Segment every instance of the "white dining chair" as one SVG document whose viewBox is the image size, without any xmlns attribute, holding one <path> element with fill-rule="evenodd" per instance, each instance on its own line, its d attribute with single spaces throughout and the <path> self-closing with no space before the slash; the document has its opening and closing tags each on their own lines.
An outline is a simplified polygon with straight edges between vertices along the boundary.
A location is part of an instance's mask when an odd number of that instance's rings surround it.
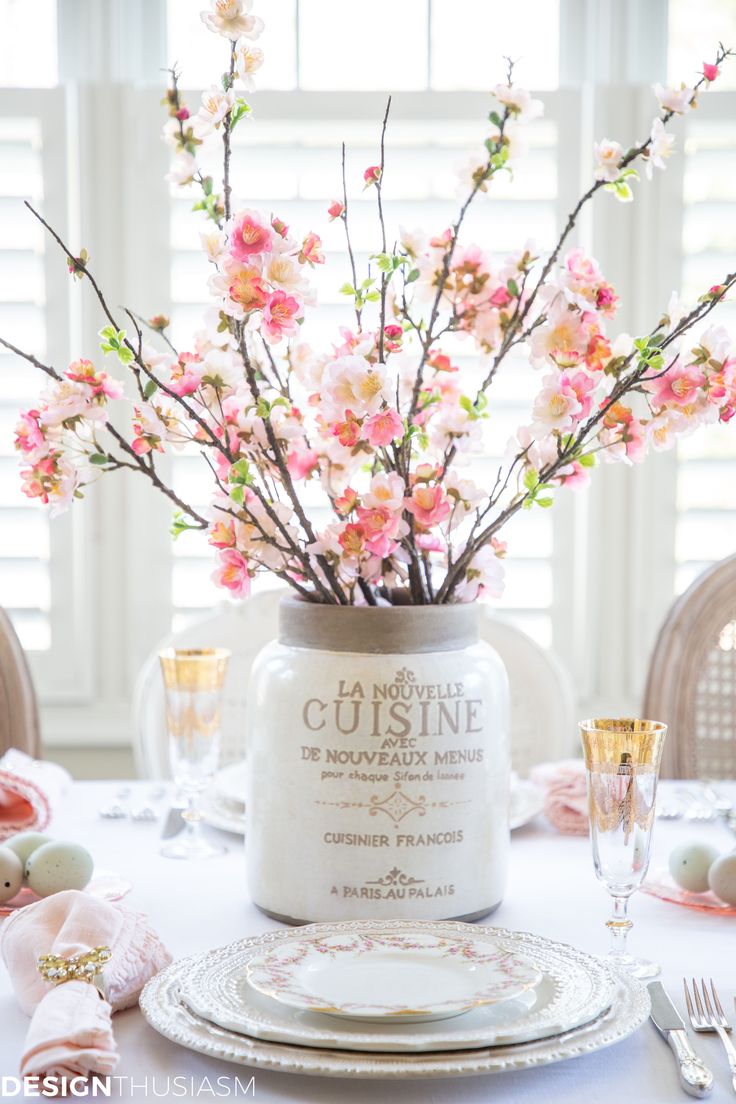
<svg viewBox="0 0 736 1104">
<path fill-rule="evenodd" d="M 736 779 L 736 555 L 708 567 L 673 604 L 661 629 L 651 658 L 642 716 L 667 722 L 669 728 L 663 751 L 661 775 L 666 778 Z"/>
<path fill-rule="evenodd" d="M 35 758 L 41 758 L 41 742 L 37 699 L 27 659 L 10 619 L 6 612 L 0 608 L 0 755 L 11 748 L 16 748 Z"/>
<path fill-rule="evenodd" d="M 509 680 L 511 716 L 511 752 L 513 768 L 522 779 L 527 776 L 531 767 L 541 763 L 567 758 L 577 753 L 574 692 L 570 677 L 562 663 L 552 651 L 541 646 L 519 628 L 499 618 L 491 606 L 481 606 L 480 636 L 495 648 L 505 664 Z"/>
<path fill-rule="evenodd" d="M 137 681 L 134 697 L 135 758 L 138 775 L 149 778 L 164 778 L 170 775 L 166 743 L 163 686 L 159 669 L 158 652 L 163 647 L 227 647 L 232 653 L 226 681 L 222 731 L 221 762 L 223 766 L 244 758 L 246 737 L 246 705 L 250 670 L 258 651 L 278 634 L 278 603 L 286 588 L 280 587 L 255 595 L 240 604 L 227 604 L 183 630 L 169 635 L 146 661 Z M 499 652 L 509 675 L 511 706 L 512 766 L 524 778 L 536 763 L 569 757 L 572 753 L 575 730 L 573 693 L 569 677 L 558 659 L 521 630 L 495 616 L 492 607 L 482 607 L 480 635 Z"/>
</svg>

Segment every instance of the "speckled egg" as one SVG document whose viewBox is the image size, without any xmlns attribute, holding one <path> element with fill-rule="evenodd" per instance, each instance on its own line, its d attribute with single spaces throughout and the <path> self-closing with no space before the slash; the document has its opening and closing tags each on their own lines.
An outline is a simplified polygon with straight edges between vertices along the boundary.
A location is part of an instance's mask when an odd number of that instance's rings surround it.
<svg viewBox="0 0 736 1104">
<path fill-rule="evenodd" d="M 31 831 L 27 831 L 14 836 L 4 844 L 11 849 L 18 857 L 24 867 L 31 853 L 37 848 L 44 844 L 49 842 L 49 837 L 39 832 Z"/>
<path fill-rule="evenodd" d="M 32 852 L 26 864 L 26 878 L 29 886 L 39 897 L 46 897 L 59 891 L 71 889 L 81 890 L 88 884 L 92 876 L 94 865 L 92 857 L 85 847 L 75 843 L 59 841 L 53 841 L 44 844 Z"/>
<path fill-rule="evenodd" d="M 0 904 L 12 900 L 19 892 L 23 883 L 23 865 L 16 853 L 6 846 L 0 846 Z"/>
<path fill-rule="evenodd" d="M 732 852 L 717 859 L 710 868 L 708 881 L 710 888 L 721 900 L 730 905 L 736 906 L 736 852 Z"/>
<path fill-rule="evenodd" d="M 705 892 L 709 889 L 708 876 L 710 868 L 719 856 L 720 852 L 710 844 L 702 842 L 690 842 L 676 847 L 671 853 L 669 859 L 669 870 L 675 882 L 682 888 L 690 892 L 699 893 Z"/>
</svg>

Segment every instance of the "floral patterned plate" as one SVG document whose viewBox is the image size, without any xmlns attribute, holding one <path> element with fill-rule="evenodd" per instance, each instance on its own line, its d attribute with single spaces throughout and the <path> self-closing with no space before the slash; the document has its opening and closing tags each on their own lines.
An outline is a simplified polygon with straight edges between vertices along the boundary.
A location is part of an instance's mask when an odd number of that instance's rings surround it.
<svg viewBox="0 0 736 1104">
<path fill-rule="evenodd" d="M 503 949 L 494 940 L 480 941 L 473 936 L 440 936 L 419 931 L 409 932 L 384 931 L 368 926 L 361 931 L 314 936 L 271 949 L 247 962 L 247 977 L 251 987 L 279 1002 L 298 1009 L 369 1022 L 401 1019 L 403 1023 L 425 1022 L 457 1016 L 475 1007 L 510 999 L 537 985 L 543 976 L 529 960 Z"/>
<path fill-rule="evenodd" d="M 89 882 L 84 891 L 90 895 L 99 899 L 114 901 L 120 900 L 129 892 L 132 887 L 130 882 L 115 873 L 101 871 Z M 41 900 L 29 887 L 25 885 L 13 899 L 0 905 L 0 918 Z"/>
<path fill-rule="evenodd" d="M 722 901 L 711 892 L 701 893 L 695 893 L 684 890 L 676 884 L 667 870 L 661 869 L 650 875 L 641 887 L 644 892 L 664 900 L 697 910 L 725 915 L 736 916 L 736 908 Z"/>
</svg>

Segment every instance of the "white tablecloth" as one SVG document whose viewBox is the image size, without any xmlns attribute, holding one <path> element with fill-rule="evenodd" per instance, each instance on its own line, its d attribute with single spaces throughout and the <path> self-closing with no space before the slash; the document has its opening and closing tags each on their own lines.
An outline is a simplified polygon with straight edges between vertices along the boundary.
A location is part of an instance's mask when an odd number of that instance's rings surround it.
<svg viewBox="0 0 736 1104">
<path fill-rule="evenodd" d="M 366 1082 L 304 1077 L 248 1070 L 189 1052 L 157 1035 L 135 1009 L 118 1015 L 114 1023 L 122 1058 L 117 1073 L 128 1078 L 125 1099 L 176 1099 L 175 1085 L 166 1078 L 183 1077 L 197 1089 L 206 1077 L 220 1096 L 228 1085 L 231 1099 L 254 1099 L 236 1091 L 235 1074 L 244 1086 L 255 1076 L 255 1100 L 262 1102 L 313 1102 L 317 1104 L 436 1104 L 496 1101 L 500 1104 L 589 1102 L 667 1104 L 682 1098 L 672 1053 L 650 1023 L 615 1047 L 590 1056 L 534 1070 L 463 1079 L 407 1082 Z M 220 835 L 231 846 L 227 856 L 189 865 L 159 856 L 159 824 L 101 820 L 98 806 L 112 800 L 119 783 L 76 783 L 50 832 L 56 837 L 76 839 L 92 848 L 98 868 L 116 871 L 133 881 L 130 904 L 146 911 L 176 958 L 279 926 L 254 909 L 245 891 L 242 844 L 237 837 Z M 510 881 L 505 901 L 491 920 L 498 925 L 537 932 L 593 952 L 605 949 L 608 897 L 594 876 L 588 839 L 554 835 L 541 820 L 513 834 Z M 632 950 L 660 961 L 663 980 L 682 1013 L 682 973 L 716 978 L 724 1006 L 732 1015 L 736 981 L 736 918 L 705 914 L 639 894 L 632 899 Z M 16 1075 L 18 1057 L 28 1022 L 15 1005 L 4 968 L 0 967 L 0 1075 Z M 659 821 L 656 826 L 653 866 L 661 865 L 676 842 L 688 838 L 708 839 L 725 851 L 734 846 L 734 836 L 722 825 Z M 697 1036 L 696 1047 L 717 1075 L 717 1086 L 710 1100 L 732 1100 L 725 1057 L 717 1037 Z M 133 800 L 147 797 L 152 785 L 138 782 Z M 217 1090 L 217 1077 L 230 1079 Z M 201 1099 L 217 1098 L 203 1089 Z"/>
</svg>

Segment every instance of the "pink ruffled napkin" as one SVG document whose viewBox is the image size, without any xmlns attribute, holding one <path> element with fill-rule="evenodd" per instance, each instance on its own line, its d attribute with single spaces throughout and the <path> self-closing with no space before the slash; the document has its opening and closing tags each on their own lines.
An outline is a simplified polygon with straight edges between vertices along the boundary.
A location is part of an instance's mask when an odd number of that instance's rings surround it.
<svg viewBox="0 0 736 1104">
<path fill-rule="evenodd" d="M 0 842 L 21 831 L 34 830 L 41 831 L 49 824 L 54 810 L 70 782 L 70 776 L 61 766 L 48 762 L 35 760 L 20 750 L 11 748 L 0 759 Z"/>
<path fill-rule="evenodd" d="M 538 765 L 530 771 L 530 780 L 542 790 L 545 796 L 544 812 L 550 823 L 561 833 L 584 835 L 588 833 L 589 824 L 585 767 L 582 760 L 570 759 Z"/>
<path fill-rule="evenodd" d="M 118 1062 L 118 1054 L 111 1023 L 111 1013 L 135 1005 L 145 983 L 172 960 L 170 955 L 151 928 L 146 917 L 119 904 L 98 900 L 83 892 L 70 890 L 52 895 L 11 915 L 0 929 L 0 949 L 21 1009 L 32 1017 L 20 1063 L 21 1076 L 82 1076 L 111 1074 Z M 67 958 L 99 946 L 109 946 L 113 954 L 104 971 L 107 999 L 103 999 L 95 986 L 82 981 L 71 981 L 52 987 L 37 970 L 37 960 L 41 954 L 53 953 Z"/>
</svg>

